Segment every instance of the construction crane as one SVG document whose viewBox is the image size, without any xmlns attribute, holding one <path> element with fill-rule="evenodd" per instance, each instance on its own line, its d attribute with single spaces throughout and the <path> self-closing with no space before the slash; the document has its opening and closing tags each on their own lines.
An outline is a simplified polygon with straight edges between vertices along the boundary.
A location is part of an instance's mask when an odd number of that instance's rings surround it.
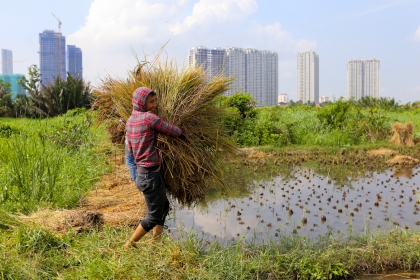
<svg viewBox="0 0 420 280">
<path fill-rule="evenodd" d="M 52 12 L 52 14 L 57 20 L 58 21 L 59 33 L 61 33 L 61 27 L 62 23 L 58 17 L 57 19 L 57 15 L 56 17 Z"/>
<path fill-rule="evenodd" d="M 19 61 L 6 61 L 2 62 L 4 61 L 0 62 L 0 64 L 9 64 L 17 62 L 24 62 L 28 60 L 21 60 Z"/>
<path fill-rule="evenodd" d="M 59 18 L 52 13 L 52 15 L 56 18 L 58 22 L 59 34 L 58 46 L 59 50 L 59 57 L 60 61 L 59 62 L 60 68 L 60 72 L 59 74 L 60 78 L 64 78 L 62 76 L 62 65 L 63 67 L 62 58 L 61 41 L 61 36 L 62 38 L 61 31 L 61 27 L 62 23 Z"/>
</svg>

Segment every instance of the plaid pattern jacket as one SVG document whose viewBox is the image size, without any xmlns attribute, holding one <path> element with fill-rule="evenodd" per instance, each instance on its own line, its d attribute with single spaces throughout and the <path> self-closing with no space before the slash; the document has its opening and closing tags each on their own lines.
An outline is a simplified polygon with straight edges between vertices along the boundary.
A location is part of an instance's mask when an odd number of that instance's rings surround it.
<svg viewBox="0 0 420 280">
<path fill-rule="evenodd" d="M 153 113 L 151 112 L 147 112 L 145 106 L 147 97 L 153 90 L 143 87 L 134 90 L 132 101 L 133 103 L 133 111 L 126 124 L 126 140 L 128 149 L 134 154 L 136 165 L 144 167 L 153 167 L 161 164 L 161 156 L 155 146 L 156 144 L 158 131 L 170 136 L 177 137 L 181 135 L 182 131 L 179 127 L 166 122 Z"/>
</svg>

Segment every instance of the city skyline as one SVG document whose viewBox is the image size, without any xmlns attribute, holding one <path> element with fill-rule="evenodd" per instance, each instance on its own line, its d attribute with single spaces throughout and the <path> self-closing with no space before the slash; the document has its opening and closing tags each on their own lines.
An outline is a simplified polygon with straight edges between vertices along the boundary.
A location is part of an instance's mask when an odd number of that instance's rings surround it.
<svg viewBox="0 0 420 280">
<path fill-rule="evenodd" d="M 347 62 L 353 58 L 379 57 L 381 61 L 380 97 L 393 97 L 401 102 L 418 101 L 420 94 L 420 82 L 417 77 L 420 70 L 420 20 L 418 16 L 420 0 L 357 0 L 349 2 L 338 2 L 331 0 L 316 1 L 214 0 L 169 1 L 163 0 L 112 1 L 108 0 L 76 0 L 70 3 L 47 0 L 32 2 L 17 0 L 5 2 L 2 6 L 3 15 L 0 19 L 0 24 L 5 27 L 0 30 L 0 48 L 13 50 L 14 61 L 14 72 L 26 74 L 30 64 L 39 64 L 37 34 L 43 29 L 57 29 L 57 20 L 51 13 L 55 13 L 62 23 L 61 30 L 68 41 L 82 49 L 84 64 L 83 72 L 86 79 L 98 86 L 106 75 L 124 78 L 129 70 L 135 69 L 136 61 L 133 50 L 141 60 L 145 56 L 149 59 L 165 45 L 161 58 L 176 59 L 179 64 L 187 64 L 185 51 L 194 46 L 236 46 L 274 51 L 278 53 L 279 65 L 279 92 L 286 92 L 295 100 L 297 87 L 296 53 L 311 49 L 320 55 L 320 95 L 327 96 L 331 99 L 347 96 Z M 17 9 L 24 20 L 16 21 L 14 15 Z"/>
<path fill-rule="evenodd" d="M 230 89 L 226 93 L 227 97 L 238 92 L 249 93 L 252 95 L 258 106 L 270 106 L 277 105 L 278 91 L 278 56 L 276 52 L 247 48 L 227 47 L 223 49 L 219 47 L 215 48 L 208 48 L 202 46 L 198 47 L 193 47 L 188 53 L 188 62 L 190 67 L 195 66 L 201 66 L 204 70 L 208 71 L 210 79 L 218 74 L 223 73 L 227 76 L 235 77 Z"/>
</svg>

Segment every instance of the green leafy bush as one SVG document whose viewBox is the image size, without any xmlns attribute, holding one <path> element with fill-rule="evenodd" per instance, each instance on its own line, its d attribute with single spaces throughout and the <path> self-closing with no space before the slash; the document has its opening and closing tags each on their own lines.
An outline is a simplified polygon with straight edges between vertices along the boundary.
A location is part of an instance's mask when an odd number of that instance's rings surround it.
<svg viewBox="0 0 420 280">
<path fill-rule="evenodd" d="M 316 114 L 321 123 L 328 127 L 332 129 L 341 129 L 344 125 L 350 115 L 349 112 L 351 108 L 351 103 L 340 98 L 337 102 L 331 103 L 324 107 L 319 109 Z"/>
<path fill-rule="evenodd" d="M 61 125 L 54 125 L 54 131 L 45 136 L 51 140 L 58 145 L 66 148 L 72 151 L 78 150 L 82 145 L 92 145 L 90 129 L 92 121 L 89 115 L 85 114 L 83 120 L 79 121 L 79 120 L 64 118 Z M 73 112 L 69 113 L 73 115 Z"/>
</svg>

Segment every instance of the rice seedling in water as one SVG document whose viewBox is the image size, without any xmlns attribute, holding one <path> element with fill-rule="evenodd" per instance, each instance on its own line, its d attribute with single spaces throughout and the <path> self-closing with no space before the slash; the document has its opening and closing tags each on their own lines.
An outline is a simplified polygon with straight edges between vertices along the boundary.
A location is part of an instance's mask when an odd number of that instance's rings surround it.
<svg viewBox="0 0 420 280">
<path fill-rule="evenodd" d="M 196 202 L 204 200 L 207 180 L 217 181 L 222 185 L 221 174 L 224 157 L 233 153 L 235 149 L 232 143 L 228 140 L 227 131 L 221 124 L 223 116 L 228 113 L 216 105 L 215 99 L 228 90 L 232 79 L 221 74 L 209 80 L 207 72 L 200 68 L 179 68 L 175 61 L 160 61 L 159 54 L 150 62 L 140 62 L 137 57 L 138 64 L 133 71 L 128 72 L 128 78 L 124 79 L 113 78 L 109 76 L 105 78 L 100 86 L 93 93 L 95 100 L 93 106 L 98 110 L 99 121 L 107 122 L 109 131 L 114 142 L 122 141 L 123 131 L 118 129 L 118 121 L 121 117 L 126 120 L 130 116 L 132 109 L 131 97 L 134 90 L 139 87 L 149 87 L 157 93 L 158 101 L 158 115 L 166 121 L 180 127 L 186 137 L 186 141 L 159 134 L 156 147 L 161 151 L 164 164 L 164 176 L 169 193 L 182 204 L 189 205 Z"/>
</svg>

